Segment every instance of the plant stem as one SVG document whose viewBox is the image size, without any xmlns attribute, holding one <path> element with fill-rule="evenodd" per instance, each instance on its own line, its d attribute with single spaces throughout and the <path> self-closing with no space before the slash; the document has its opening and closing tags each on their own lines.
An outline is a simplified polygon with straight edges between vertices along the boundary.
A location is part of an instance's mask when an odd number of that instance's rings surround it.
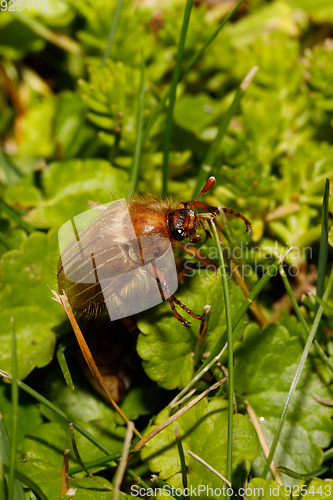
<svg viewBox="0 0 333 500">
<path fill-rule="evenodd" d="M 187 31 L 191 12 L 193 4 L 193 0 L 187 0 L 183 20 L 180 38 L 174 71 L 170 90 L 169 103 L 166 121 L 166 127 L 164 139 L 162 172 L 163 178 L 162 189 L 165 194 L 167 194 L 168 184 L 168 176 L 169 156 L 171 141 L 172 130 L 173 112 L 176 99 L 176 92 L 180 74 L 180 69 L 182 61 Z"/>
<path fill-rule="evenodd" d="M 306 321 L 294 296 L 288 279 L 284 270 L 282 266 L 279 267 L 280 274 L 285 287 L 294 309 L 297 316 L 303 328 L 305 335 L 306 340 L 310 332 L 310 328 Z M 314 345 L 316 349 L 317 353 L 327 368 L 333 373 L 333 365 L 329 358 L 325 354 L 320 345 L 316 339 L 314 339 Z M 325 304 L 323 304 L 324 310 L 325 308 Z"/>
<path fill-rule="evenodd" d="M 137 124 L 137 134 L 133 160 L 130 171 L 130 194 L 134 192 L 137 186 L 141 153 L 142 143 L 143 122 L 144 110 L 145 83 L 145 64 L 143 55 L 142 54 L 141 69 L 140 87 L 139 94 L 139 102 Z"/>
<path fill-rule="evenodd" d="M 109 37 L 106 49 L 103 58 L 102 66 L 104 66 L 105 65 L 110 54 L 113 43 L 114 40 L 117 27 L 123 0 L 118 0 L 115 12 L 113 19 Z"/>
<path fill-rule="evenodd" d="M 214 169 L 213 166 L 221 143 L 227 130 L 228 126 L 238 107 L 240 102 L 259 67 L 254 66 L 246 76 L 243 81 L 237 89 L 233 100 L 222 120 L 217 134 L 215 138 L 212 142 L 209 148 L 205 158 L 201 166 L 197 179 L 197 183 L 194 190 L 193 195 L 194 197 L 198 191 L 199 193 L 200 187 L 204 184 L 208 177 L 214 173 Z"/>
<path fill-rule="evenodd" d="M 201 48 L 194 55 L 187 64 L 185 68 L 179 78 L 180 82 L 192 68 L 196 62 L 207 48 L 217 36 L 222 29 L 225 25 L 230 19 L 237 10 L 243 1 L 244 0 L 239 0 L 234 7 L 226 17 L 217 27 L 212 34 L 208 38 Z M 150 131 L 154 124 L 157 118 L 164 108 L 167 101 L 170 95 L 170 90 L 165 93 L 165 94 L 155 109 L 145 130 L 144 131 L 142 140 L 145 142 L 149 135 Z"/>
<path fill-rule="evenodd" d="M 15 469 L 16 461 L 17 433 L 18 411 L 18 396 L 17 371 L 17 355 L 16 336 L 14 320 L 12 316 L 11 321 L 12 326 L 11 331 L 11 367 L 13 375 L 13 378 L 11 386 L 12 417 L 12 424 L 10 444 L 10 454 L 9 471 L 8 494 L 8 500 L 14 500 L 14 489 L 15 477 L 14 473 Z"/>
<path fill-rule="evenodd" d="M 328 248 L 329 214 L 328 208 L 330 191 L 330 181 L 327 177 L 325 185 L 325 190 L 322 208 L 322 225 L 320 245 L 318 263 L 318 271 L 317 286 L 316 295 L 321 299 L 324 291 L 325 273 L 327 264 Z M 317 302 L 315 310 L 317 313 L 319 306 Z"/>
<path fill-rule="evenodd" d="M 233 365 L 233 345 L 232 324 L 231 313 L 230 298 L 228 288 L 228 283 L 225 263 L 219 239 L 216 225 L 215 225 L 214 221 L 210 224 L 213 234 L 218 255 L 224 299 L 226 318 L 227 335 L 228 343 L 228 429 L 227 452 L 227 476 L 228 481 L 232 482 L 232 458 L 233 436 L 233 415 L 234 407 L 233 400 L 234 388 Z"/>
</svg>

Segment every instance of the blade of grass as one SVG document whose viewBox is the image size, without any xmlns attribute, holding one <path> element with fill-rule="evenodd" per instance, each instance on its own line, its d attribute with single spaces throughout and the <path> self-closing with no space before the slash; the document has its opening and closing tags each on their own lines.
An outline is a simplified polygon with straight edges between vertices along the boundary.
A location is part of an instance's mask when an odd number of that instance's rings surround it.
<svg viewBox="0 0 333 500">
<path fill-rule="evenodd" d="M 8 486 L 8 500 L 14 500 L 14 487 L 15 479 L 14 472 L 16 464 L 17 433 L 18 413 L 18 397 L 19 399 L 17 380 L 17 354 L 16 335 L 14 319 L 12 316 L 11 321 L 12 326 L 11 329 L 11 366 L 13 377 L 11 387 L 11 399 L 12 407 L 11 424 L 10 455 L 10 460 L 9 462 L 10 468 Z"/>
<path fill-rule="evenodd" d="M 324 309 L 329 315 L 333 315 L 333 308 L 330 306 L 320 298 L 317 296 L 311 293 L 308 294 L 316 301 L 318 306 L 321 305 L 322 305 Z"/>
<path fill-rule="evenodd" d="M 2 467 L 4 471 L 7 484 L 9 483 L 9 477 L 10 471 L 9 467 L 10 455 L 10 442 L 6 427 L 3 420 L 1 413 L 0 414 L 0 462 L 2 463 Z M 15 500 L 25 500 L 25 496 L 24 493 L 23 488 L 19 480 L 16 477 L 14 487 Z M 2 476 L 2 485 L 4 490 L 4 482 Z"/>
<path fill-rule="evenodd" d="M 187 64 L 185 68 L 179 78 L 180 82 L 188 73 L 192 68 L 196 62 L 201 56 L 206 49 L 212 42 L 237 10 L 243 1 L 244 0 L 239 0 L 234 7 L 221 23 L 217 27 L 214 31 L 208 38 L 201 48 L 194 55 Z M 150 131 L 154 124 L 157 118 L 160 114 L 164 108 L 167 101 L 170 95 L 170 89 L 163 97 L 155 109 L 143 134 L 143 138 L 142 139 L 143 143 L 146 141 L 149 135 Z"/>
<path fill-rule="evenodd" d="M 158 476 L 154 474 L 151 477 L 151 482 L 152 480 L 153 484 L 158 486 L 163 491 L 170 491 L 171 493 L 171 488 L 168 484 L 168 483 L 164 481 Z M 185 498 L 181 495 L 179 495 L 175 492 L 178 490 L 174 488 L 172 492 L 172 496 L 170 492 L 171 499 L 172 498 L 174 498 L 178 500 L 185 500 Z"/>
<path fill-rule="evenodd" d="M 4 472 L 2 456 L 1 451 L 2 446 L 1 442 L 2 438 L 1 431 L 0 429 L 0 500 L 6 500 L 5 483 Z M 0 418 L 1 420 L 1 416 Z"/>
<path fill-rule="evenodd" d="M 323 461 L 326 461 L 333 458 L 333 448 L 329 448 L 329 449 L 324 451 L 323 456 L 324 454 L 324 458 Z"/>
<path fill-rule="evenodd" d="M 253 66 L 236 91 L 234 98 L 222 120 L 217 134 L 215 138 L 212 142 L 209 148 L 205 158 L 200 168 L 195 189 L 192 196 L 196 196 L 196 193 L 199 192 L 200 188 L 204 183 L 206 178 L 214 173 L 214 168 L 213 166 L 221 143 L 224 137 L 230 122 L 236 111 L 242 98 L 245 94 L 248 87 L 259 68 L 257 66 Z"/>
<path fill-rule="evenodd" d="M 324 196 L 322 208 L 322 226 L 320 244 L 318 263 L 318 269 L 317 288 L 316 293 L 317 297 L 322 298 L 324 289 L 325 278 L 325 274 L 327 263 L 328 250 L 329 210 L 330 181 L 328 178 L 326 179 Z M 316 304 L 315 312 L 317 312 L 320 304 Z"/>
<path fill-rule="evenodd" d="M 5 201 L 0 199 L 0 212 L 1 210 L 5 213 L 15 222 L 21 227 L 29 234 L 30 234 L 35 231 L 35 228 L 34 228 L 28 223 L 21 218 L 16 212 L 16 211 L 3 202 Z"/>
<path fill-rule="evenodd" d="M 270 464 L 273 459 L 282 429 L 287 416 L 290 404 L 293 397 L 302 372 L 311 346 L 316 334 L 322 314 L 324 309 L 322 305 L 320 305 L 313 322 L 307 342 L 304 349 L 288 394 L 286 402 L 271 446 L 270 452 L 265 464 L 261 478 L 266 479 L 270 466 Z M 330 293 L 333 283 L 333 267 L 332 269 L 324 295 L 324 301 L 326 301 Z"/>
<path fill-rule="evenodd" d="M 309 293 L 308 296 L 306 296 L 302 297 L 301 301 L 302 303 L 309 311 L 314 312 L 315 310 L 315 304 L 314 302 L 313 304 L 309 298 L 310 295 L 312 298 L 317 297 L 314 295 Z M 333 329 L 333 321 L 327 308 L 331 307 L 326 304 L 324 304 L 324 310 L 325 322 L 329 327 L 329 328 Z M 318 299 L 318 298 L 314 300 L 320 301 Z M 332 314 L 333 316 L 333 311 Z"/>
<path fill-rule="evenodd" d="M 141 76 L 140 81 L 139 100 L 138 112 L 137 125 L 137 133 L 134 153 L 131 167 L 130 172 L 130 194 L 134 192 L 137 186 L 141 153 L 142 145 L 143 120 L 144 116 L 144 108 L 145 86 L 145 64 L 143 55 L 142 54 L 141 67 Z"/>
<path fill-rule="evenodd" d="M 121 452 L 117 452 L 109 455 L 104 456 L 100 458 L 84 464 L 86 469 L 91 469 L 100 465 L 103 465 L 121 458 Z M 69 469 L 68 474 L 71 475 L 75 474 L 84 470 L 80 465 Z"/>
<path fill-rule="evenodd" d="M 4 475 L 4 471 L 2 461 L 0 456 L 0 500 L 6 500 L 5 487 Z"/>
<path fill-rule="evenodd" d="M 185 8 L 182 27 L 174 71 L 170 91 L 169 100 L 169 104 L 167 112 L 165 131 L 163 150 L 162 179 L 162 189 L 163 193 L 167 194 L 168 186 L 168 178 L 169 156 L 171 141 L 173 116 L 173 112 L 176 99 L 176 92 L 180 74 L 180 70 L 183 57 L 185 41 L 191 12 L 193 4 L 193 0 L 187 0 Z"/>
<path fill-rule="evenodd" d="M 67 345 L 63 343 L 60 343 L 57 349 L 56 354 L 57 359 L 62 372 L 67 385 L 72 390 L 74 390 L 74 385 L 65 356 L 65 351 L 67 347 Z"/>
<path fill-rule="evenodd" d="M 318 477 L 326 473 L 331 468 L 328 466 L 326 466 L 310 474 L 301 474 L 294 471 L 286 467 L 282 466 L 277 466 L 277 470 L 290 477 L 295 479 L 302 480 L 308 480 L 313 478 Z"/>
<path fill-rule="evenodd" d="M 177 427 L 174 422 L 174 428 L 179 457 L 181 465 L 181 469 L 182 479 L 183 488 L 186 489 L 187 487 L 187 470 L 185 460 L 184 452 L 179 432 Z"/>
<path fill-rule="evenodd" d="M 95 481 L 100 484 L 107 489 L 111 491 L 114 489 L 105 483 L 104 483 L 90 472 L 85 465 L 80 455 L 76 442 L 73 424 L 71 422 L 70 426 L 70 430 L 71 436 L 72 446 L 75 456 L 85 473 Z M 66 477 L 69 478 L 69 475 L 68 464 L 67 462 L 67 467 L 66 471 L 67 471 Z M 68 487 L 67 490 L 69 489 Z"/>
<path fill-rule="evenodd" d="M 107 45 L 103 58 L 102 65 L 103 66 L 105 65 L 110 54 L 114 39 L 120 15 L 120 13 L 122 5 L 122 0 L 118 0 L 116 7 L 115 13 L 113 19 Z"/>
<path fill-rule="evenodd" d="M 218 254 L 219 266 L 221 277 L 224 300 L 226 317 L 226 324 L 228 348 L 228 406 L 228 428 L 227 451 L 227 478 L 231 483 L 232 477 L 232 459 L 233 437 L 233 413 L 234 409 L 233 400 L 234 387 L 233 368 L 233 344 L 232 325 L 230 301 L 228 286 L 227 273 L 222 250 L 216 226 L 214 221 L 214 219 L 210 225 L 213 235 Z"/>
<path fill-rule="evenodd" d="M 216 220 L 218 229 L 223 232 L 223 235 L 229 244 L 230 248 L 226 247 L 226 257 L 228 262 L 234 279 L 246 297 L 250 293 L 250 289 L 247 284 L 245 278 L 239 270 L 244 266 L 244 261 L 237 253 L 236 249 L 238 249 L 241 244 L 237 242 L 231 227 L 229 225 L 225 214 L 223 211 L 222 207 L 218 207 L 221 218 Z M 253 302 L 250 308 L 253 314 L 261 327 L 267 324 L 267 320 L 262 310 L 256 302 Z M 220 241 L 223 245 L 223 239 L 221 231 L 220 234 Z"/>
<path fill-rule="evenodd" d="M 15 469 L 14 472 L 15 477 L 17 482 L 21 482 L 26 485 L 29 489 L 31 489 L 36 496 L 39 500 L 48 500 L 47 496 L 46 496 L 36 483 L 23 473 Z M 3 467 L 6 473 L 9 473 L 10 468 L 8 464 L 4 463 Z M 15 500 L 19 500 L 21 498 L 24 500 L 26 498 L 23 491 L 23 489 L 21 486 L 22 490 L 23 497 L 19 497 L 17 496 L 16 495 Z"/>
<path fill-rule="evenodd" d="M 242 318 L 253 302 L 271 278 L 278 270 L 279 266 L 292 248 L 292 246 L 284 255 L 279 257 L 270 265 L 262 278 L 258 281 L 253 289 L 245 299 L 242 305 L 237 312 L 232 321 L 232 328 L 234 330 Z M 212 350 L 210 354 L 190 382 L 171 402 L 168 406 L 175 406 L 176 402 L 201 378 L 220 357 L 227 341 L 227 331 L 226 329 Z M 234 334 L 234 342 L 238 337 Z"/>
<path fill-rule="evenodd" d="M 305 340 L 308 338 L 310 331 L 309 325 L 307 323 L 293 294 L 289 281 L 284 270 L 282 266 L 279 267 L 280 274 L 285 287 L 294 309 L 297 317 L 299 320 L 303 328 L 305 336 Z M 327 368 L 333 373 L 333 364 L 323 351 L 320 345 L 316 339 L 314 339 L 314 345 L 316 349 L 317 353 Z M 321 305 L 322 304 L 325 309 L 325 303 L 320 299 L 316 297 Z"/>
</svg>

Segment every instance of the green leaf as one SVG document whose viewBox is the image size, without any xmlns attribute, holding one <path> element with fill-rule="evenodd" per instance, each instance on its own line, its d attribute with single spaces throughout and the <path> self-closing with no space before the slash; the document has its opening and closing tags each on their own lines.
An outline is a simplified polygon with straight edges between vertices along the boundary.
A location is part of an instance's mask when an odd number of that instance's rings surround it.
<svg viewBox="0 0 333 500">
<path fill-rule="evenodd" d="M 28 53 L 32 53 L 40 51 L 44 49 L 46 42 L 28 28 L 17 21 L 13 21 L 9 15 L 7 19 L 12 21 L 7 24 L 3 27 L 1 27 L 0 34 L 0 54 L 6 58 L 15 60 L 22 59 Z M 1 13 L 3 17 L 5 14 Z"/>
<path fill-rule="evenodd" d="M 302 340 L 298 337 L 291 337 L 287 329 L 281 325 L 271 324 L 261 330 L 257 325 L 251 325 L 246 329 L 243 343 L 235 345 L 235 390 L 246 398 L 254 409 L 259 419 L 267 444 L 271 444 L 292 381 L 303 349 Z M 319 376 L 313 370 L 313 361 L 308 360 L 306 364 L 288 413 L 274 459 L 275 464 L 287 467 L 293 470 L 300 470 L 304 473 L 319 469 L 323 459 L 322 449 L 328 446 L 332 438 L 333 432 L 333 424 L 331 418 L 333 414 L 333 409 L 320 404 L 315 400 L 314 396 L 328 399 L 332 399 L 331 390 L 324 373 Z M 255 461 L 255 472 L 262 469 L 264 459 L 263 454 Z M 284 476 L 283 480 L 288 484 L 294 484 L 293 480 Z"/>
<path fill-rule="evenodd" d="M 84 385 L 80 380 L 82 377 L 82 373 L 78 373 L 74 370 L 70 370 L 74 381 L 75 390 L 71 390 L 65 383 L 59 372 L 53 373 L 48 379 L 48 399 L 54 404 L 65 412 L 72 419 L 87 423 L 96 420 L 103 420 L 110 423 L 115 420 L 115 413 L 106 400 L 100 397 L 96 397 L 96 392 L 87 388 L 87 383 Z M 62 418 L 56 416 L 54 412 L 50 412 L 43 406 L 43 414 L 53 421 L 63 422 Z"/>
<path fill-rule="evenodd" d="M 23 242 L 27 237 L 27 232 L 20 228 L 13 227 L 9 220 L 4 218 L 0 218 L 0 257 L 9 250 L 15 249 L 20 247 Z"/>
<path fill-rule="evenodd" d="M 37 227 L 59 227 L 69 219 L 89 209 L 87 201 L 91 200 L 102 204 L 112 201 L 112 196 L 116 198 L 127 197 L 128 186 L 126 173 L 111 166 L 107 161 L 99 159 L 89 160 L 70 160 L 62 162 L 52 163 L 42 176 L 44 199 L 26 215 L 26 219 Z"/>
<path fill-rule="evenodd" d="M 56 101 L 54 96 L 47 96 L 43 101 L 31 106 L 27 112 L 19 118 L 20 134 L 20 139 L 18 145 L 20 155 L 27 155 L 37 157 L 47 158 L 52 156 L 55 149 L 55 145 L 52 136 L 53 121 L 55 112 L 55 105 Z"/>
<path fill-rule="evenodd" d="M 149 379 L 138 386 L 132 387 L 128 389 L 120 406 L 127 418 L 134 421 L 138 419 L 140 416 L 152 414 L 161 403 L 161 397 L 160 392 L 154 383 L 153 384 Z M 116 419 L 119 424 L 123 424 L 123 421 L 117 414 Z"/>
<path fill-rule="evenodd" d="M 40 190 L 38 190 L 34 183 L 34 179 L 33 175 L 26 175 L 20 179 L 19 183 L 15 185 L 11 185 L 6 189 L 4 197 L 5 202 L 9 205 L 16 208 L 28 208 L 32 207 L 36 205 L 42 200 L 42 196 Z"/>
<path fill-rule="evenodd" d="M 54 125 L 54 138 L 57 144 L 57 159 L 85 156 L 84 152 L 96 139 L 96 134 L 92 127 L 87 127 L 86 122 L 86 113 L 87 109 L 85 104 L 82 100 L 81 96 L 73 92 L 66 91 L 60 94 L 57 103 Z"/>
<path fill-rule="evenodd" d="M 53 329 L 64 317 L 64 313 L 59 305 L 52 300 L 52 295 L 49 287 L 56 289 L 56 275 L 55 270 L 58 257 L 57 236 L 54 232 L 47 235 L 40 233 L 35 233 L 24 241 L 21 250 L 13 250 L 3 255 L 1 266 L 0 297 L 2 308 L 0 313 L 1 357 L 1 368 L 10 372 L 10 317 L 14 318 L 16 326 L 18 353 L 18 378 L 25 378 L 35 366 L 42 367 L 49 363 L 52 359 L 55 342 L 55 334 Z"/>
<path fill-rule="evenodd" d="M 290 497 L 285 490 L 284 487 L 275 481 L 266 479 L 259 478 L 255 478 L 250 481 L 245 490 L 249 500 L 256 500 L 259 498 L 262 500 L 274 500 L 272 499 L 281 500 L 290 500 Z"/>
<path fill-rule="evenodd" d="M 199 332 L 200 322 L 194 319 L 177 306 L 185 319 L 191 322 L 191 326 L 187 329 L 175 318 L 167 300 L 160 305 L 141 314 L 138 322 L 138 326 L 141 332 L 139 336 L 137 348 L 140 356 L 143 360 L 143 368 L 151 379 L 157 381 L 160 386 L 167 389 L 182 388 L 189 382 L 193 373 L 193 364 L 192 355 Z M 197 314 L 201 314 L 206 303 L 211 306 L 210 318 L 208 331 L 202 352 L 209 352 L 223 333 L 226 328 L 224 303 L 220 280 L 215 273 L 205 269 L 197 272 L 189 270 L 189 276 L 176 293 L 176 297 L 191 310 Z M 243 294 L 234 282 L 230 280 L 229 287 L 232 316 L 237 311 L 243 300 Z M 247 323 L 245 318 L 236 329 L 238 335 L 241 335 Z"/>
<path fill-rule="evenodd" d="M 211 98 L 209 94 L 199 93 L 194 96 L 190 95 L 186 95 L 175 105 L 174 120 L 178 125 L 193 132 L 200 137 L 204 129 L 210 125 L 215 124 L 217 120 L 228 106 L 225 102 Z"/>
<path fill-rule="evenodd" d="M 188 486 L 197 487 L 203 485 L 215 488 L 223 486 L 221 480 L 203 465 L 187 454 L 187 450 L 192 451 L 226 477 L 227 433 L 228 422 L 227 409 L 227 401 L 218 397 L 210 401 L 204 399 L 175 421 L 183 444 L 187 467 L 188 479 Z M 175 487 L 182 487 L 181 466 L 173 426 L 169 426 L 149 441 L 141 453 L 142 459 L 148 462 L 149 468 L 154 472 L 158 472 L 161 479 L 168 479 L 169 484 Z M 251 422 L 244 415 L 238 414 L 234 416 L 233 439 L 234 444 L 232 462 L 233 466 L 232 477 L 232 483 L 236 488 L 242 486 L 251 466 L 251 461 L 257 456 L 259 449 L 259 444 L 257 436 Z M 154 424 L 158 425 L 165 421 L 171 414 L 171 409 L 165 409 L 157 416 Z M 147 433 L 154 429 L 155 425 L 148 427 Z M 209 498 L 220 498 L 220 496 L 209 496 Z"/>
</svg>

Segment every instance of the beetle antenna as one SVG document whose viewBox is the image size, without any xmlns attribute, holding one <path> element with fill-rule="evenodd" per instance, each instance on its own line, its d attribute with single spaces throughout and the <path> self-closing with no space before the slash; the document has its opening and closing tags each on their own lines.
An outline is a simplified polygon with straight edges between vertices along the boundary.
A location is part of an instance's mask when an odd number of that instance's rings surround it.
<svg viewBox="0 0 333 500">
<path fill-rule="evenodd" d="M 194 203 L 198 201 L 198 200 L 203 194 L 211 189 L 214 184 L 215 184 L 216 180 L 214 176 L 210 176 L 205 185 L 195 200 Z"/>
</svg>

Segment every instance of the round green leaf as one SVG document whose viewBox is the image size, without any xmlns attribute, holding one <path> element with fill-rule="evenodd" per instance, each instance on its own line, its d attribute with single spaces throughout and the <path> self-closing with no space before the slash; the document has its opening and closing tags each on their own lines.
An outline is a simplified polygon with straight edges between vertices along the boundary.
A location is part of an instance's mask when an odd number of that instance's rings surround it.
<svg viewBox="0 0 333 500">
<path fill-rule="evenodd" d="M 172 313 L 169 303 L 165 301 L 160 305 L 141 314 L 138 322 L 138 326 L 141 332 L 139 336 L 137 348 L 140 356 L 143 360 L 143 367 L 149 377 L 162 387 L 168 389 L 182 388 L 189 382 L 193 373 L 193 361 L 192 354 L 194 350 L 199 332 L 200 322 L 190 316 L 178 306 L 175 306 L 183 317 L 192 323 L 189 328 L 182 326 Z M 202 352 L 210 352 L 226 328 L 224 301 L 220 277 L 213 272 L 205 269 L 197 272 L 190 270 L 193 275 L 187 278 L 184 284 L 180 285 L 175 296 L 192 311 L 200 315 L 203 311 L 203 307 L 207 304 L 211 306 L 211 310 L 208 330 Z M 231 306 L 231 313 L 233 317 L 243 301 L 243 294 L 233 281 L 229 279 L 229 290 Z M 239 338 L 242 334 L 247 323 L 246 316 L 235 329 L 235 336 Z"/>
<path fill-rule="evenodd" d="M 35 233 L 25 240 L 20 250 L 13 250 L 3 255 L 1 266 L 0 297 L 2 308 L 0 315 L 1 352 L 0 357 L 1 369 L 11 372 L 10 358 L 11 332 L 12 327 L 10 319 L 14 318 L 17 342 L 18 378 L 25 378 L 35 366 L 42 367 L 49 363 L 52 359 L 55 342 L 55 334 L 53 329 L 65 316 L 61 306 L 52 300 L 52 294 L 49 288 L 56 289 L 56 266 L 58 255 L 57 234 L 53 232 L 47 235 L 43 233 Z"/>
<path fill-rule="evenodd" d="M 244 395 L 254 409 L 259 419 L 266 440 L 269 447 L 273 439 L 294 376 L 303 350 L 303 345 L 300 337 L 291 337 L 287 329 L 283 326 L 271 323 L 262 330 L 256 325 L 247 326 L 242 344 L 235 345 L 235 390 L 239 393 Z M 274 458 L 275 464 L 287 467 L 293 470 L 309 473 L 320 468 L 323 460 L 323 449 L 330 444 L 333 433 L 333 425 L 332 421 L 333 409 L 316 401 L 315 396 L 328 400 L 332 399 L 331 389 L 322 374 L 318 374 L 314 360 L 310 358 L 307 362 L 298 385 L 283 428 Z M 262 453 L 255 463 L 255 471 L 261 473 L 265 461 Z M 296 484 L 295 480 L 283 475 L 283 481 L 287 484 Z M 294 328 L 291 332 L 295 332 L 298 328 Z M 289 322 L 290 328 L 293 323 Z"/>
</svg>

